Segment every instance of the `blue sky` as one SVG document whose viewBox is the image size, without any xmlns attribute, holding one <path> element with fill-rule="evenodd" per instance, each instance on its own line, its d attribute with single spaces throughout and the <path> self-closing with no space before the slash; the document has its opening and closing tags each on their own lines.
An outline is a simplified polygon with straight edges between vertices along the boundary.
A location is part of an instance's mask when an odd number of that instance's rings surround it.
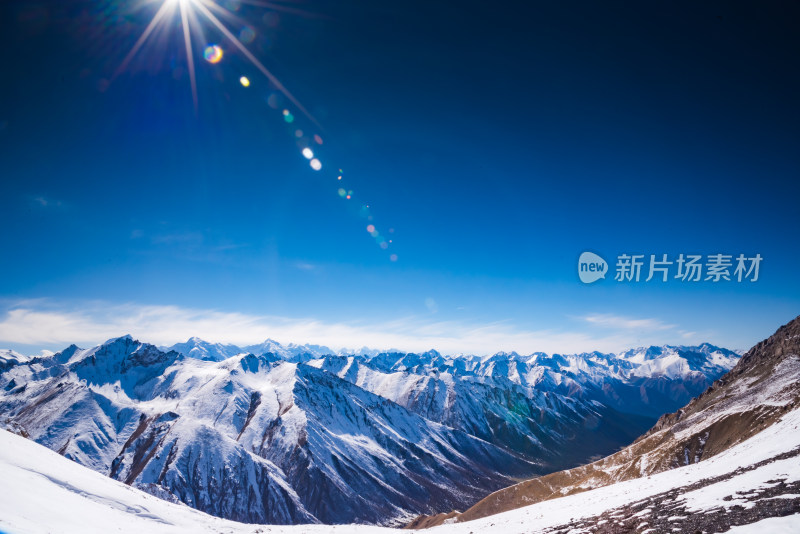
<svg viewBox="0 0 800 534">
<path fill-rule="evenodd" d="M 110 84 L 110 80 L 160 4 L 103 0 L 15 2 L 0 7 L 8 50 L 0 92 L 0 214 L 4 230 L 0 236 L 0 345 L 25 351 L 62 348 L 67 342 L 92 343 L 129 332 L 145 340 L 168 344 L 195 335 L 214 341 L 249 343 L 269 337 L 282 341 L 456 352 L 614 350 L 642 344 L 711 342 L 737 349 L 748 348 L 800 312 L 795 234 L 800 227 L 799 81 L 795 64 L 797 8 L 778 3 L 682 2 L 656 6 L 635 2 L 388 3 L 308 0 L 298 14 L 221 1 L 240 18 L 226 23 L 235 35 L 248 24 L 256 36 L 248 48 L 309 109 L 321 129 L 287 100 L 248 60 L 207 23 L 193 41 L 199 105 L 194 109 L 180 26 L 173 19 Z M 613 264 L 619 254 L 760 254 L 763 258 L 758 282 L 615 282 L 612 277 L 584 286 L 577 277 L 577 257 L 589 249 Z M 225 53 L 218 65 L 203 61 L 203 47 L 216 42 Z M 314 172 L 300 152 L 306 142 L 324 166 Z M 384 251 L 366 229 L 370 223 L 392 244 Z M 289 109 L 296 119 L 288 125 L 281 110 Z M 338 188 L 353 192 L 351 200 L 340 198 Z"/>
</svg>

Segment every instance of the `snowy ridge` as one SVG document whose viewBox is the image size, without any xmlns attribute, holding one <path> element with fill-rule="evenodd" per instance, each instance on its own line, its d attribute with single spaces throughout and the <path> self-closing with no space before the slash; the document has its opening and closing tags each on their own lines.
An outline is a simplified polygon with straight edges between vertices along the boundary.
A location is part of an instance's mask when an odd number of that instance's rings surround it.
<svg viewBox="0 0 800 534">
<path fill-rule="evenodd" d="M 0 370 L 8 368 L 21 363 L 27 362 L 30 358 L 26 356 L 20 354 L 12 350 L 4 349 L 0 349 Z"/>
<path fill-rule="evenodd" d="M 270 353 L 286 361 L 304 361 L 335 356 L 352 356 L 386 370 L 430 373 L 434 370 L 459 375 L 504 377 L 520 385 L 536 384 L 538 370 L 544 368 L 560 374 L 580 376 L 584 379 L 606 375 L 628 378 L 632 376 L 646 377 L 665 376 L 672 378 L 698 372 L 708 375 L 725 373 L 733 367 L 741 354 L 706 343 L 696 346 L 655 346 L 632 349 L 615 354 L 595 352 L 568 355 L 537 353 L 525 356 L 512 352 L 501 352 L 485 357 L 465 355 L 444 356 L 434 350 L 422 354 L 404 353 L 397 351 L 381 351 L 364 347 L 358 350 L 344 349 L 336 351 L 325 346 L 306 344 L 300 345 L 292 343 L 285 345 L 271 339 L 258 344 L 241 347 L 230 344 L 211 343 L 193 336 L 186 342 L 160 348 L 166 351 L 173 350 L 189 357 L 219 361 L 241 353 L 263 354 Z"/>
<path fill-rule="evenodd" d="M 489 356 L 445 356 L 434 350 L 421 354 L 394 352 L 379 352 L 365 348 L 355 351 L 334 351 L 326 347 L 314 345 L 283 345 L 273 340 L 242 348 L 226 345 L 224 349 L 193 337 L 188 342 L 168 347 L 190 357 L 199 356 L 203 359 L 222 360 L 235 353 L 270 354 L 282 360 L 305 363 L 334 372 L 341 377 L 397 402 L 401 396 L 398 389 L 400 377 L 392 379 L 396 385 L 394 394 L 376 386 L 376 381 L 358 383 L 358 373 L 364 368 L 383 374 L 403 373 L 408 376 L 486 384 L 503 389 L 519 386 L 530 397 L 533 391 L 551 391 L 566 396 L 575 396 L 598 401 L 609 407 L 622 412 L 651 417 L 675 410 L 703 391 L 715 380 L 730 370 L 738 360 L 741 354 L 705 343 L 698 346 L 674 346 L 644 347 L 613 354 L 596 352 L 568 355 L 536 353 L 527 356 L 502 352 Z M 388 378 L 379 380 L 388 388 Z"/>
<path fill-rule="evenodd" d="M 237 355 L 246 352 L 237 346 L 229 344 L 211 343 L 196 337 L 193 337 L 183 343 L 178 343 L 170 347 L 161 347 L 161 349 L 167 351 L 172 350 L 180 353 L 188 357 L 204 360 L 213 361 L 220 361 Z"/>
</svg>

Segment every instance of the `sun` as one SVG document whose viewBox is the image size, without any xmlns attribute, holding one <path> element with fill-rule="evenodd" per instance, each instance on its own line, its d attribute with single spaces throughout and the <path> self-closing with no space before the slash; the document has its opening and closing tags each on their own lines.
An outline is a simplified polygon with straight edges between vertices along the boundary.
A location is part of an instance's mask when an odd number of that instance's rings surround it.
<svg viewBox="0 0 800 534">
<path fill-rule="evenodd" d="M 214 28 L 240 53 L 262 73 L 290 102 L 316 125 L 321 126 L 307 110 L 241 41 L 229 30 L 223 20 L 242 21 L 239 17 L 224 7 L 216 0 L 159 0 L 160 6 L 113 76 L 116 77 L 127 68 L 130 62 L 140 51 L 142 47 L 156 30 L 178 27 L 173 23 L 179 20 L 184 43 L 194 107 L 198 109 L 198 96 L 195 66 L 195 55 L 193 47 L 193 36 L 202 35 L 207 26 Z M 203 52 L 203 57 L 211 64 L 220 62 L 223 56 L 223 49 L 217 45 L 208 45 Z M 238 2 L 275 10 L 289 10 L 278 3 L 258 0 L 240 0 Z M 152 3 L 152 0 L 137 0 L 140 4 Z"/>
<path fill-rule="evenodd" d="M 238 53 L 243 56 L 265 76 L 277 90 L 281 93 L 321 131 L 321 125 L 307 110 L 226 25 L 226 21 L 241 26 L 250 26 L 244 19 L 223 6 L 230 4 L 230 0 L 130 0 L 139 5 L 158 5 L 157 10 L 114 74 L 114 78 L 124 71 L 151 36 L 176 31 L 181 34 L 186 57 L 195 113 L 198 109 L 198 97 L 195 58 L 196 51 L 193 42 L 196 38 L 204 41 L 199 56 L 211 65 L 219 64 L 228 53 Z M 293 128 L 292 136 L 296 138 L 300 152 L 312 170 L 319 172 L 323 170 L 323 162 L 315 150 L 324 143 L 318 133 L 306 138 L 302 130 Z M 393 246 L 393 241 L 380 233 L 375 227 L 369 204 L 363 204 L 358 212 L 360 216 L 371 222 L 367 227 L 369 234 L 380 248 L 385 250 Z M 310 14 L 294 7 L 287 7 L 273 1 L 251 0 L 235 0 L 239 3 L 302 15 Z M 353 190 L 341 187 L 347 180 L 343 178 L 344 171 L 340 168 L 338 173 L 332 173 L 336 178 L 336 191 L 341 199 L 350 202 L 359 200 Z M 210 44 L 204 38 L 208 30 L 220 33 L 228 45 L 224 48 L 218 44 Z M 286 124 L 294 123 L 295 117 L 291 110 L 285 107 L 281 113 Z M 256 82 L 247 76 L 241 76 L 237 78 L 242 87 L 247 88 Z M 398 262 L 398 255 L 393 253 L 389 256 L 390 262 Z M 156 52 L 166 54 L 172 52 L 161 49 Z M 389 228 L 389 234 L 394 233 L 394 228 Z M 325 165 L 324 169 L 336 169 Z"/>
</svg>

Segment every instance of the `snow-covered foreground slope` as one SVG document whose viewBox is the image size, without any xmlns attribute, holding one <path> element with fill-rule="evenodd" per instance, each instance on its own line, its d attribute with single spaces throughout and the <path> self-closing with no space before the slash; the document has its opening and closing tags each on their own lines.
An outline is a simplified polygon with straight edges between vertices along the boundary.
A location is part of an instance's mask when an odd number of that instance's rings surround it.
<svg viewBox="0 0 800 534">
<path fill-rule="evenodd" d="M 7 534 L 56 533 L 107 534 L 111 532 L 136 534 L 197 533 L 224 533 L 228 534 L 272 532 L 310 533 L 339 533 L 394 532 L 389 529 L 373 527 L 336 527 L 317 525 L 306 525 L 294 528 L 262 527 L 219 519 L 180 504 L 171 503 L 138 490 L 81 466 L 25 438 L 0 430 L 0 531 Z"/>
<path fill-rule="evenodd" d="M 560 531 L 593 532 L 603 525 L 631 528 L 624 532 L 693 532 L 700 519 L 736 521 L 756 524 L 731 530 L 737 534 L 800 532 L 800 410 L 796 409 L 787 413 L 777 422 L 746 441 L 708 460 L 647 477 L 627 481 L 569 496 L 551 500 L 470 522 L 443 525 L 423 532 L 434 534 L 499 533 L 506 534 Z M 171 504 L 82 467 L 24 438 L 0 430 L 0 530 L 12 534 L 56 532 L 65 534 L 118 532 L 123 533 L 272 533 L 276 534 L 327 533 L 353 534 L 407 532 L 370 526 L 325 526 L 321 525 L 269 526 L 248 525 L 215 518 L 179 504 Z"/>
</svg>

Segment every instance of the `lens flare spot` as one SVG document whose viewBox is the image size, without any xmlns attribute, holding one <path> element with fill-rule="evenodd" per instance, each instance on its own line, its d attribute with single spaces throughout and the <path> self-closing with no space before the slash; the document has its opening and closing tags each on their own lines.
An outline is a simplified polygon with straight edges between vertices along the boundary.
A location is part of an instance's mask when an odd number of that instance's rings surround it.
<svg viewBox="0 0 800 534">
<path fill-rule="evenodd" d="M 312 150 L 311 149 L 306 147 L 302 150 L 302 154 L 305 158 L 310 160 L 314 158 L 314 154 Z M 312 166 L 313 168 L 313 163 Z"/>
<path fill-rule="evenodd" d="M 347 200 L 351 199 L 351 195 L 348 194 L 346 197 L 346 199 L 349 199 Z"/>
<path fill-rule="evenodd" d="M 254 30 L 249 27 L 243 27 L 239 33 L 239 40 L 246 44 L 251 44 L 254 40 L 256 35 Z"/>
<path fill-rule="evenodd" d="M 347 193 L 344 188 L 339 188 L 338 190 L 338 194 L 340 197 L 344 197 L 348 194 Z"/>
<path fill-rule="evenodd" d="M 321 170 L 322 166 L 321 162 L 317 159 L 315 158 L 310 161 L 310 165 L 313 170 L 317 171 Z"/>
<path fill-rule="evenodd" d="M 371 233 L 370 234 L 375 231 L 375 226 L 370 224 L 370 225 L 367 226 L 367 232 Z"/>
<path fill-rule="evenodd" d="M 387 242 L 381 242 L 379 246 L 383 249 L 385 250 L 388 249 L 388 245 L 389 246 Z"/>
<path fill-rule="evenodd" d="M 251 83 L 249 79 L 245 76 L 242 76 L 239 81 L 243 87 L 249 87 Z"/>
<path fill-rule="evenodd" d="M 204 59 L 208 62 L 212 64 L 217 64 L 222 60 L 223 56 L 223 51 L 221 47 L 215 44 L 207 46 L 204 50 Z"/>
<path fill-rule="evenodd" d="M 338 175 L 337 180 L 342 180 L 342 176 L 339 176 Z"/>
<path fill-rule="evenodd" d="M 323 141 L 321 137 L 317 134 L 314 135 L 314 140 L 317 144 L 322 145 L 323 143 Z"/>
<path fill-rule="evenodd" d="M 397 254 L 391 254 L 390 257 L 390 261 L 395 262 L 399 261 L 398 260 L 398 258 Z"/>
</svg>

